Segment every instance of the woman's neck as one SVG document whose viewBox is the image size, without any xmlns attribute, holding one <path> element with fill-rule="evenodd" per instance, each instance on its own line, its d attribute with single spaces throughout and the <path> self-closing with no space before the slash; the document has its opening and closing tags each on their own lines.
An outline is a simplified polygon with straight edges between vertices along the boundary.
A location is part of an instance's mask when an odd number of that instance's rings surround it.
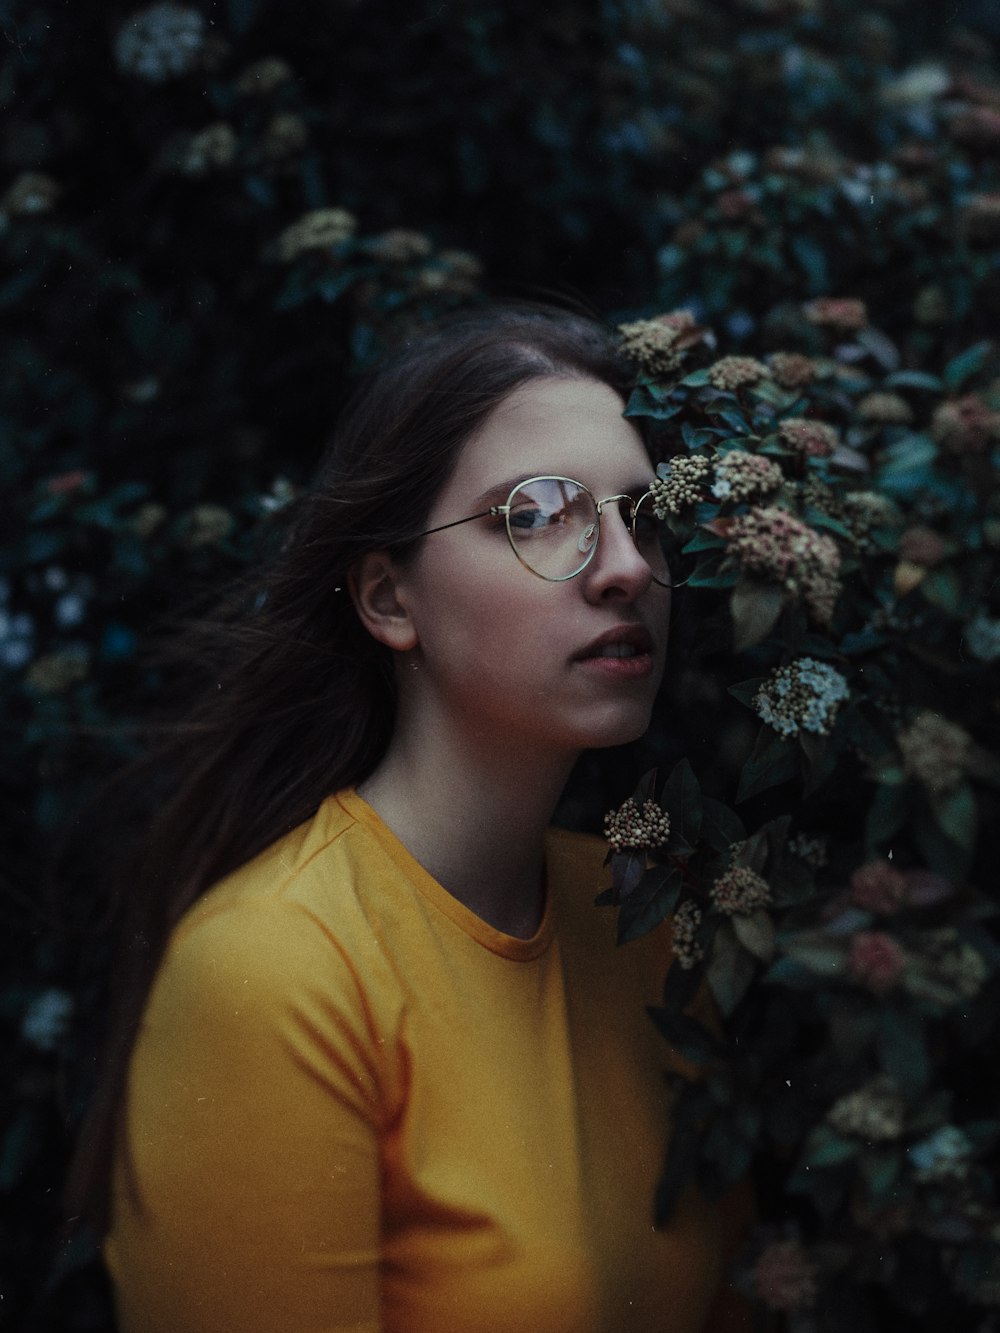
<svg viewBox="0 0 1000 1333">
<path fill-rule="evenodd" d="M 506 933 L 527 938 L 536 931 L 544 910 L 544 835 L 577 755 L 526 755 L 516 746 L 465 735 L 457 738 L 440 724 L 419 729 L 400 726 L 378 768 L 359 787 L 359 792 L 423 867 L 450 893 L 489 924 Z"/>
</svg>

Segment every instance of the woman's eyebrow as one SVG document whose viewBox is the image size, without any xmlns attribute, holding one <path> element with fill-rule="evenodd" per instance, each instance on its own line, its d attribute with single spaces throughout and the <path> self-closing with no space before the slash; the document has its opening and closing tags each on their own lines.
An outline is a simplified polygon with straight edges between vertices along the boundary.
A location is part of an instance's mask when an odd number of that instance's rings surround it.
<svg viewBox="0 0 1000 1333">
<path fill-rule="evenodd" d="M 471 502 L 475 505 L 488 504 L 506 501 L 511 491 L 521 483 L 539 476 L 545 476 L 553 474 L 525 473 L 495 483 L 481 493 Z M 655 478 L 651 474 L 649 478 L 637 481 L 620 492 L 636 500 L 648 492 Z"/>
<path fill-rule="evenodd" d="M 498 501 L 505 502 L 511 491 L 518 485 L 541 474 L 527 472 L 515 477 L 500 481 L 492 485 L 481 493 L 472 503 L 476 505 L 494 503 Z"/>
</svg>

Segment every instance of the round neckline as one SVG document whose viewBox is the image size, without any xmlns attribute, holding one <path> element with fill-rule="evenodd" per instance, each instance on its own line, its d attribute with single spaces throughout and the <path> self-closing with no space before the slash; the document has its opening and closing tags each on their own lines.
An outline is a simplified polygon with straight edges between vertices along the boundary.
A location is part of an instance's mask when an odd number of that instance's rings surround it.
<svg viewBox="0 0 1000 1333">
<path fill-rule="evenodd" d="M 369 804 L 351 787 L 338 792 L 333 798 L 349 816 L 371 833 L 398 868 L 428 902 L 471 938 L 494 954 L 516 961 L 528 961 L 542 955 L 550 945 L 555 929 L 554 894 L 552 890 L 551 838 L 546 835 L 545 900 L 542 918 L 535 933 L 527 938 L 510 935 L 496 928 L 479 916 L 441 885 L 418 861 Z"/>
</svg>

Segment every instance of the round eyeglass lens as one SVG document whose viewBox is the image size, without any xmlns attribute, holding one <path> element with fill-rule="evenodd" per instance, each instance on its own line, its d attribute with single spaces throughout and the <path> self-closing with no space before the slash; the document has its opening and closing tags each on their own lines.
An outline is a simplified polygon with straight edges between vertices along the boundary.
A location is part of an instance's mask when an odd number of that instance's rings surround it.
<svg viewBox="0 0 1000 1333">
<path fill-rule="evenodd" d="M 522 483 L 512 493 L 507 521 L 511 541 L 518 558 L 532 571 L 549 580 L 564 580 L 579 572 L 587 563 L 598 532 L 598 514 L 592 497 L 581 485 L 567 479 L 551 477 L 535 479 Z"/>
<path fill-rule="evenodd" d="M 644 495 L 635 509 L 635 543 L 640 553 L 649 565 L 655 581 L 664 586 L 674 587 L 682 585 L 686 580 L 693 566 L 692 558 L 681 554 L 682 541 L 675 536 L 667 522 L 656 516 L 652 494 Z"/>
</svg>

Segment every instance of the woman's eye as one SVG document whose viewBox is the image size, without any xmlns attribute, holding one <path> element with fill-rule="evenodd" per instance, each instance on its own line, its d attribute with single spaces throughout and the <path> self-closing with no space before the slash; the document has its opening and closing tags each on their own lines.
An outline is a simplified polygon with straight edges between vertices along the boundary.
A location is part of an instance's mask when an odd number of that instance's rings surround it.
<svg viewBox="0 0 1000 1333">
<path fill-rule="evenodd" d="M 511 528 L 523 532 L 537 531 L 562 523 L 564 516 L 564 511 L 553 511 L 537 507 L 525 506 L 511 511 L 509 518 Z"/>
</svg>

